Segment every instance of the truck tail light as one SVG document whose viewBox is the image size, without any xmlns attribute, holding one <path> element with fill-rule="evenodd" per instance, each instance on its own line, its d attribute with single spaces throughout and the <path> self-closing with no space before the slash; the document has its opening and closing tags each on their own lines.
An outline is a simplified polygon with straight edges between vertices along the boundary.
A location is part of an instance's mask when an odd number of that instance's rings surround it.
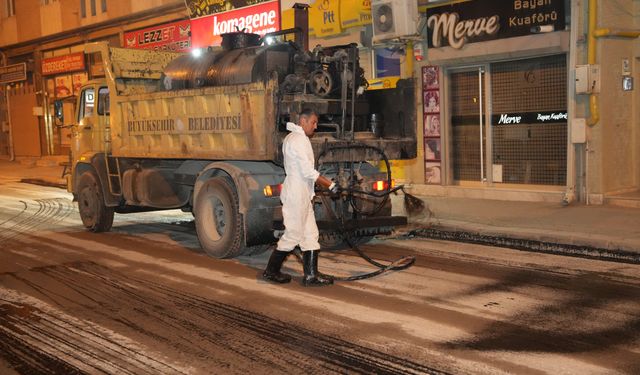
<svg viewBox="0 0 640 375">
<path fill-rule="evenodd" d="M 277 184 L 275 185 L 266 185 L 263 190 L 264 196 L 267 197 L 275 197 L 280 196 L 282 189 L 282 184 Z"/>
<path fill-rule="evenodd" d="M 372 187 L 373 191 L 378 191 L 378 192 L 387 190 L 395 187 L 395 180 L 391 179 L 391 186 L 389 186 L 389 184 L 387 180 L 380 180 L 373 182 Z"/>
</svg>

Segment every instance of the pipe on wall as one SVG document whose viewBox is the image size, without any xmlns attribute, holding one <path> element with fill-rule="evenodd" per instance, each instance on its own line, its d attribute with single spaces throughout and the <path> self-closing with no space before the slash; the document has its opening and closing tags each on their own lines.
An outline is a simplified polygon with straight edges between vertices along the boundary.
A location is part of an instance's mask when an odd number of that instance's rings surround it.
<svg viewBox="0 0 640 375">
<path fill-rule="evenodd" d="M 597 38 L 610 37 L 631 38 L 631 39 L 640 37 L 640 30 L 603 28 L 597 28 L 597 18 L 598 14 L 597 3 L 598 0 L 589 0 L 588 7 L 588 47 L 587 56 L 589 65 L 593 65 L 597 63 L 597 57 L 596 42 Z M 594 126 L 600 121 L 599 104 L 599 100 L 597 94 L 592 93 L 590 96 L 590 117 L 586 123 L 590 126 Z"/>
<path fill-rule="evenodd" d="M 596 41 L 595 32 L 597 24 L 597 0 L 589 0 L 588 7 L 588 44 L 587 59 L 589 65 L 594 65 L 596 62 Z M 593 93 L 590 96 L 590 116 L 587 122 L 588 126 L 595 126 L 600 120 L 599 108 L 598 104 L 599 104 L 598 96 Z"/>
</svg>

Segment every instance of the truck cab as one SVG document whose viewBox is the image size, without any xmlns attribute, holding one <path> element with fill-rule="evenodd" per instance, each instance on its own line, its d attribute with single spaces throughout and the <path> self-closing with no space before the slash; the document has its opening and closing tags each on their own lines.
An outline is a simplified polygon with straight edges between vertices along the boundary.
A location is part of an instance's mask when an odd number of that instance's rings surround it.
<svg viewBox="0 0 640 375">
<path fill-rule="evenodd" d="M 110 102 L 109 89 L 104 81 L 95 80 L 89 82 L 82 87 L 77 100 L 76 111 L 76 121 L 77 127 L 72 145 L 72 154 L 75 160 L 82 157 L 86 158 L 97 152 L 109 152 Z"/>
</svg>

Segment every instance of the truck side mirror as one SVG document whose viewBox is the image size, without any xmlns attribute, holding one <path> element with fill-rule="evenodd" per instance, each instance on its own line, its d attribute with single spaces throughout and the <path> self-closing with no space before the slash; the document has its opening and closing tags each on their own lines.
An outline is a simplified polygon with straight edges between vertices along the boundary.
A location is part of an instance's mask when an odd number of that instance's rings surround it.
<svg viewBox="0 0 640 375">
<path fill-rule="evenodd" d="M 68 99 L 63 99 L 61 100 L 56 100 L 54 103 L 54 107 L 55 117 L 57 120 L 58 126 L 66 126 L 66 127 L 74 125 L 75 115 L 75 102 Z"/>
<path fill-rule="evenodd" d="M 54 115 L 57 121 L 57 124 L 63 124 L 64 122 L 63 109 L 63 101 L 61 100 L 55 100 L 53 104 L 54 111 Z"/>
</svg>

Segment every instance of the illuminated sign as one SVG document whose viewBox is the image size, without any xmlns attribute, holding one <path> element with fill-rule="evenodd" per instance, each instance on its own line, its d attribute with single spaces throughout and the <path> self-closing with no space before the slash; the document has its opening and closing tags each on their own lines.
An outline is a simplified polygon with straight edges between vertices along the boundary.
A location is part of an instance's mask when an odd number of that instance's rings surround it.
<svg viewBox="0 0 640 375">
<path fill-rule="evenodd" d="M 83 52 L 80 52 L 72 54 L 42 59 L 42 75 L 49 75 L 77 71 L 85 69 L 85 61 Z"/>
<path fill-rule="evenodd" d="M 559 123 L 567 123 L 568 115 L 566 111 L 555 111 L 553 112 L 533 112 L 511 113 L 506 113 L 496 114 L 492 116 L 492 123 L 495 125 L 507 125 L 530 124 Z"/>
<path fill-rule="evenodd" d="M 565 17 L 564 0 L 512 0 L 506 1 L 474 0 L 473 1 L 453 2 L 449 5 L 427 7 L 428 46 L 437 48 L 447 46 L 459 49 L 468 43 L 515 37 L 545 32 L 561 31 L 565 29 Z"/>
<path fill-rule="evenodd" d="M 190 20 L 177 21 L 179 22 L 170 23 L 124 33 L 124 40 L 123 44 L 126 48 L 147 49 L 176 52 L 185 52 L 191 49 L 191 27 Z"/>
<path fill-rule="evenodd" d="M 265 2 L 271 1 L 273 0 L 185 0 L 185 3 L 189 12 L 190 19 L 197 18 L 219 13 L 225 12 L 254 5 Z"/>
<path fill-rule="evenodd" d="M 233 32 L 242 31 L 263 35 L 280 29 L 280 15 L 279 2 L 275 0 L 226 12 L 218 13 L 208 16 L 191 20 L 192 36 L 192 46 L 196 48 L 202 48 L 215 45 L 220 45 L 222 40 L 221 34 Z"/>
</svg>

